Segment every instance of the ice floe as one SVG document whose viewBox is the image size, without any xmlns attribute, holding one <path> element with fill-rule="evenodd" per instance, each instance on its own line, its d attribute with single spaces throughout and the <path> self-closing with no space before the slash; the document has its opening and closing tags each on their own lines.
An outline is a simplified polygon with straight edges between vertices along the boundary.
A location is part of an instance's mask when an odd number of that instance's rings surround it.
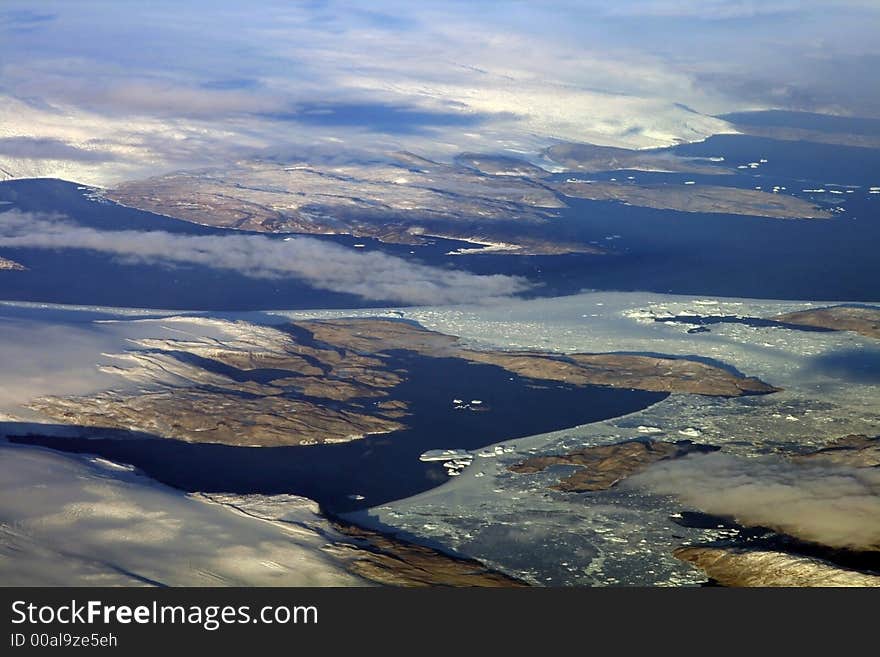
<svg viewBox="0 0 880 657">
<path fill-rule="evenodd" d="M 646 434 L 657 434 L 664 433 L 662 429 L 658 427 L 652 426 L 639 425 L 636 429 L 639 433 Z"/>
<path fill-rule="evenodd" d="M 437 449 L 433 450 L 429 450 L 421 454 L 419 458 L 422 462 L 443 461 L 448 461 L 460 458 L 471 457 L 471 453 L 466 450 L 462 449 Z"/>
</svg>

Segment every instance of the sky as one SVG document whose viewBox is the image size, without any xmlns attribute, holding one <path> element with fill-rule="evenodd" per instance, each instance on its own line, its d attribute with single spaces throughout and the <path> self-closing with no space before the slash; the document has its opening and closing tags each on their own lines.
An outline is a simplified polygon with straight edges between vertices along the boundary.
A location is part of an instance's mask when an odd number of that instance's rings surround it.
<svg viewBox="0 0 880 657">
<path fill-rule="evenodd" d="M 306 149 L 311 153 L 358 149 L 376 152 L 404 149 L 443 159 L 465 150 L 534 154 L 557 139 L 643 148 L 696 140 L 731 128 L 712 115 L 735 110 L 779 108 L 880 117 L 880 85 L 872 84 L 880 57 L 880 3 L 863 1 L 635 0 L 604 2 L 589 0 L 434 2 L 319 0 L 304 2 L 42 2 L 7 0 L 0 7 L 0 168 L 12 175 L 53 175 L 97 185 L 179 169 Z"/>
</svg>

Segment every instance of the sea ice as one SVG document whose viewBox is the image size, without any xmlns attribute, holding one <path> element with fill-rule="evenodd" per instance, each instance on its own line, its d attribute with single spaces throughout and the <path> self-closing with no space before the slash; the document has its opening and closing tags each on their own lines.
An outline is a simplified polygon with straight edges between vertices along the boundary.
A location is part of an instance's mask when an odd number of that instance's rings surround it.
<svg viewBox="0 0 880 657">
<path fill-rule="evenodd" d="M 466 450 L 462 449 L 436 449 L 424 452 L 419 456 L 420 460 L 425 462 L 438 461 L 449 461 L 458 458 L 470 457 L 470 453 Z"/>
<path fill-rule="evenodd" d="M 663 433 L 662 429 L 658 427 L 650 426 L 639 425 L 636 429 L 639 433 L 648 434 L 656 434 Z"/>
</svg>

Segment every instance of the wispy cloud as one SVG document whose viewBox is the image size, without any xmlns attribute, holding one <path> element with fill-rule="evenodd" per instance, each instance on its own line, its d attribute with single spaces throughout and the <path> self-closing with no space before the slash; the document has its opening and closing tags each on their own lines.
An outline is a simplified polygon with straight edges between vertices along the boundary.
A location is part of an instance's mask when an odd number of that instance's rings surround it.
<svg viewBox="0 0 880 657">
<path fill-rule="evenodd" d="M 684 503 L 708 513 L 734 517 L 744 525 L 768 527 L 804 539 L 833 547 L 880 550 L 880 471 L 876 468 L 860 468 L 794 463 L 779 457 L 743 458 L 717 453 L 658 463 L 623 483 L 628 486 L 646 488 L 657 493 L 676 496 Z"/>
<path fill-rule="evenodd" d="M 433 157 L 450 157 L 459 151 L 512 149 L 536 153 L 555 139 L 644 147 L 700 139 L 730 126 L 706 115 L 759 107 L 834 109 L 850 113 L 880 112 L 878 85 L 866 84 L 876 69 L 876 28 L 880 7 L 869 1 L 658 0 L 517 2 L 426 2 L 329 0 L 315 3 L 261 2 L 259 12 L 234 1 L 127 3 L 125 12 L 106 12 L 103 3 L 92 1 L 53 4 L 53 20 L 36 20 L 23 0 L 7 0 L 8 13 L 40 29 L 6 29 L 0 42 L 0 135 L 59 139 L 77 147 L 87 139 L 103 138 L 124 156 L 114 168 L 98 162 L 80 162 L 76 180 L 97 184 L 191 166 L 201 166 L 272 148 L 290 149 L 326 142 L 373 150 L 409 149 Z M 701 113 L 686 112 L 676 103 L 684 103 Z"/>
<path fill-rule="evenodd" d="M 47 159 L 69 160 L 84 162 L 105 162 L 115 159 L 114 155 L 107 152 L 76 147 L 58 139 L 26 137 L 0 138 L 0 155 L 6 155 L 18 158 Z"/>
<path fill-rule="evenodd" d="M 256 235 L 191 236 L 160 231 L 101 231 L 77 225 L 61 218 L 35 215 L 12 210 L 0 214 L 0 246 L 48 249 L 86 249 L 109 254 L 135 262 L 199 265 L 234 271 L 250 277 L 268 279 L 291 278 L 303 280 L 317 288 L 357 295 L 368 300 L 417 305 L 474 304 L 491 303 L 528 289 L 530 285 L 524 278 L 502 275 L 477 275 L 462 271 L 424 265 L 376 251 L 359 251 L 319 239 L 298 237 L 285 240 Z"/>
</svg>

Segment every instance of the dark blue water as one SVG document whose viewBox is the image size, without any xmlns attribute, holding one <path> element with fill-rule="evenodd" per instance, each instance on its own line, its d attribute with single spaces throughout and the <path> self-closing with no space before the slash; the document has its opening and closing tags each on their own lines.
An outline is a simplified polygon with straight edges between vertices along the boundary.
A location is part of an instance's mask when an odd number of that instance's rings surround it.
<svg viewBox="0 0 880 657">
<path fill-rule="evenodd" d="M 742 135 L 715 135 L 702 142 L 680 145 L 670 150 L 677 155 L 705 157 L 725 156 L 725 162 L 736 166 L 765 159 L 769 160 L 754 171 L 766 177 L 774 176 L 800 180 L 809 180 L 824 184 L 831 183 L 868 186 L 880 185 L 880 149 L 846 146 L 800 141 L 774 140 L 770 138 Z"/>
<path fill-rule="evenodd" d="M 181 490 L 190 491 L 304 495 L 319 502 L 326 510 L 336 513 L 360 509 L 413 495 L 443 483 L 449 477 L 440 463 L 421 462 L 418 457 L 428 449 L 447 448 L 477 449 L 494 443 L 601 420 L 641 410 L 665 398 L 667 394 L 596 386 L 581 387 L 541 381 L 541 388 L 529 384 L 535 383 L 495 366 L 476 364 L 453 358 L 429 358 L 408 352 L 397 352 L 388 364 L 391 369 L 404 368 L 409 374 L 406 382 L 394 389 L 394 398 L 406 401 L 412 413 L 405 430 L 340 444 L 290 447 L 245 448 L 153 438 L 97 439 L 35 436 L 10 439 L 68 452 L 93 454 L 137 466 L 149 476 Z M 452 399 L 481 399 L 486 410 L 478 412 L 453 409 Z M 484 459 L 477 456 L 470 468 L 484 467 Z M 364 500 L 352 499 L 352 495 L 364 495 Z"/>
<path fill-rule="evenodd" d="M 849 117 L 803 112 L 797 112 L 781 110 L 730 113 L 717 117 L 736 124 L 782 128 L 790 128 L 812 130 L 820 132 L 853 134 L 875 136 L 880 135 L 880 119 L 859 117 Z"/>
</svg>

